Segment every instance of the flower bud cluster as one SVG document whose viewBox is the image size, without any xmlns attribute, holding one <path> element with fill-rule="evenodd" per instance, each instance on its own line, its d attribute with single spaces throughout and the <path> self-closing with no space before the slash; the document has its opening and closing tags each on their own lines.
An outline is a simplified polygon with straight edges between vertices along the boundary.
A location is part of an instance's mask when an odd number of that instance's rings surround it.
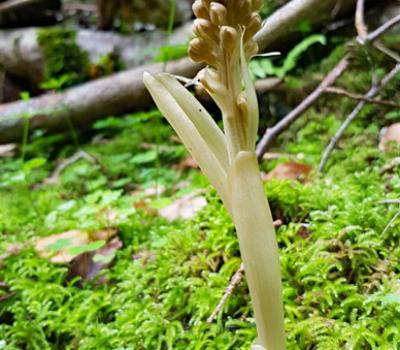
<svg viewBox="0 0 400 350">
<path fill-rule="evenodd" d="M 231 55 L 237 50 L 243 36 L 243 47 L 247 58 L 257 53 L 258 49 L 257 45 L 253 39 L 254 34 L 261 28 L 261 20 L 258 12 L 262 4 L 262 0 L 220 0 L 216 1 L 206 0 L 196 0 L 193 6 L 193 10 L 197 18 L 194 23 L 193 31 L 196 37 L 190 42 L 189 54 L 194 61 L 203 62 L 215 67 L 221 60 L 221 55 Z"/>
</svg>

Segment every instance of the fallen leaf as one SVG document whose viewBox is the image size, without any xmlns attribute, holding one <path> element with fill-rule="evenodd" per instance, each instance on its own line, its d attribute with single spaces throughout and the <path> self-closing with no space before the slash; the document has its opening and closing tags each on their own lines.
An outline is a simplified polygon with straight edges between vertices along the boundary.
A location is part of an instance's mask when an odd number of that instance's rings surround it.
<svg viewBox="0 0 400 350">
<path fill-rule="evenodd" d="M 394 124 L 393 124 L 388 127 L 383 128 L 380 133 L 380 139 L 379 148 L 381 151 L 385 151 L 385 152 L 389 150 L 388 143 L 390 141 L 394 142 L 398 144 L 400 143 L 400 123 L 396 123 Z"/>
<path fill-rule="evenodd" d="M 37 240 L 35 246 L 36 250 L 41 257 L 48 258 L 51 262 L 63 264 L 70 263 L 82 251 L 86 252 L 92 249 L 98 249 L 97 245 L 90 246 L 96 242 L 104 242 L 116 234 L 116 230 L 108 230 L 98 231 L 91 233 L 83 232 L 79 230 L 72 230 L 61 233 L 48 236 Z"/>
<path fill-rule="evenodd" d="M 274 178 L 277 179 L 301 180 L 304 180 L 308 176 L 312 169 L 311 165 L 302 164 L 292 161 L 280 164 L 273 170 L 267 174 L 263 176 L 263 181 L 268 181 Z"/>
<path fill-rule="evenodd" d="M 132 259 L 136 261 L 138 260 L 142 260 L 143 266 L 146 266 L 148 262 L 155 259 L 156 257 L 152 252 L 148 251 L 142 251 L 137 253 L 132 256 Z"/>
<path fill-rule="evenodd" d="M 207 202 L 205 198 L 201 196 L 197 196 L 194 194 L 189 194 L 178 198 L 171 204 L 159 210 L 159 214 L 164 218 L 170 221 L 173 221 L 177 219 L 189 219 L 195 217 L 195 215 L 207 205 Z"/>
<path fill-rule="evenodd" d="M 116 252 L 122 247 L 122 241 L 117 237 L 114 238 L 102 247 L 93 251 L 84 253 L 79 255 L 72 260 L 69 271 L 68 276 L 68 280 L 79 276 L 85 281 L 93 280 L 97 275 L 101 271 L 109 267 L 112 263 L 115 257 Z M 99 281 L 99 283 L 105 283 L 106 281 L 104 279 Z"/>
<path fill-rule="evenodd" d="M 173 166 L 172 168 L 176 170 L 182 170 L 195 169 L 199 169 L 199 167 L 198 165 L 193 158 L 194 157 L 188 156 L 187 157 L 181 160 L 178 164 L 174 165 Z"/>
<path fill-rule="evenodd" d="M 1 267 L 4 261 L 11 256 L 13 256 L 18 255 L 25 246 L 24 244 L 14 243 L 15 244 L 10 244 L 6 249 L 4 253 L 0 255 L 0 267 Z"/>
<path fill-rule="evenodd" d="M 17 145 L 15 144 L 6 144 L 4 145 L 0 145 L 0 158 L 3 157 L 10 157 L 14 156 L 17 148 Z"/>
</svg>

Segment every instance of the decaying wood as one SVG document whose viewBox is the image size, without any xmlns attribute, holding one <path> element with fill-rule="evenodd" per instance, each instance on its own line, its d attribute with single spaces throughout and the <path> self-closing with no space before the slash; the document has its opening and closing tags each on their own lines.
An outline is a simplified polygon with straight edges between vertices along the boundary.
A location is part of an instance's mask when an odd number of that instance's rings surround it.
<svg viewBox="0 0 400 350">
<path fill-rule="evenodd" d="M 61 93 L 48 94 L 41 97 L 25 101 L 0 105 L 0 142 L 5 143 L 9 140 L 19 140 L 25 115 L 30 117 L 30 129 L 43 128 L 49 131 L 59 131 L 68 130 L 68 117 L 76 129 L 89 126 L 93 121 L 108 115 L 119 115 L 137 109 L 142 109 L 148 106 L 151 101 L 149 96 L 143 86 L 142 79 L 143 73 L 147 71 L 154 74 L 162 70 L 162 64 L 150 64 L 76 87 Z M 170 63 L 167 67 L 167 71 L 180 75 L 193 77 L 199 71 L 199 66 L 186 59 Z"/>
<path fill-rule="evenodd" d="M 160 47 L 167 44 L 167 39 L 166 34 L 162 31 L 158 31 L 138 33 L 127 36 L 114 33 L 90 30 L 79 30 L 77 33 L 76 42 L 81 49 L 89 54 L 92 63 L 96 63 L 103 55 L 112 54 L 120 58 L 120 59 L 127 69 L 136 67 L 150 61 L 159 53 L 156 47 Z M 5 70 L 13 75 L 37 84 L 43 80 L 44 63 L 45 59 L 43 55 L 37 39 L 39 29 L 35 28 L 30 28 L 26 29 L 10 30 L 0 32 L 0 64 Z M 168 44 L 172 45 L 185 43 L 189 38 L 191 34 L 191 25 L 185 25 L 174 32 L 168 40 Z"/>
<path fill-rule="evenodd" d="M 117 115 L 149 106 L 150 100 L 142 82 L 143 71 L 149 71 L 155 73 L 161 70 L 162 66 L 157 64 L 144 66 L 121 73 L 68 90 L 63 93 L 49 94 L 23 102 L 12 103 L 0 106 L 0 142 L 5 143 L 14 141 L 19 139 L 24 115 L 29 115 L 31 119 L 30 124 L 31 129 L 42 128 L 51 131 L 61 130 L 65 129 L 65 119 L 70 118 L 76 128 L 88 126 L 94 121 L 108 115 Z M 337 3 L 336 0 L 294 0 L 270 16 L 257 36 L 260 49 L 263 51 L 288 40 L 293 34 L 290 28 L 294 29 L 303 20 L 308 19 L 312 24 L 319 25 L 324 22 L 321 18 L 330 17 Z M 202 67 L 188 59 L 184 59 L 179 61 L 168 63 L 168 71 L 174 74 L 192 77 Z M 26 45 L 20 46 L 18 55 L 8 53 L 7 58 L 7 64 L 16 72 L 24 67 L 17 68 L 11 59 L 20 56 L 26 57 L 30 47 L 32 47 L 32 41 L 27 40 Z M 349 0 L 345 2 L 345 8 L 355 9 L 355 0 Z M 41 60 L 36 50 L 35 59 Z M 27 67 L 29 63 L 25 62 L 24 66 Z M 318 16 L 314 16 L 318 12 Z"/>
<path fill-rule="evenodd" d="M 29 5 L 34 3 L 38 1 L 39 0 L 9 0 L 2 3 L 0 5 L 0 13 L 2 13 L 17 9 L 25 6 L 29 4 Z"/>
<path fill-rule="evenodd" d="M 290 37 L 296 39 L 296 32 L 300 35 L 300 31 L 297 25 L 303 21 L 307 21 L 312 27 L 317 28 L 326 23 L 332 20 L 339 15 L 346 14 L 355 8 L 356 0 L 348 0 L 340 2 L 336 0 L 292 0 L 280 9 L 279 9 L 265 21 L 263 28 L 255 37 L 261 48 L 281 48 Z"/>
</svg>

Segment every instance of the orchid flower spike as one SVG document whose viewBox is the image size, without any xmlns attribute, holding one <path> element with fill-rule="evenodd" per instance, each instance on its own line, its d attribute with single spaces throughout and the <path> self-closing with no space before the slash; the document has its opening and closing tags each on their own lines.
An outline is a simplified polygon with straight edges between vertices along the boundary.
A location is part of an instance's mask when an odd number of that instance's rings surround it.
<svg viewBox="0 0 400 350">
<path fill-rule="evenodd" d="M 222 112 L 224 129 L 220 129 L 211 116 L 189 91 L 172 75 L 163 72 L 155 76 L 145 73 L 143 78 L 144 83 L 158 107 L 174 129 L 203 172 L 217 191 L 235 224 L 256 320 L 258 339 L 251 349 L 256 350 L 285 350 L 285 345 L 280 268 L 278 250 L 272 218 L 260 176 L 255 150 L 259 118 L 259 111 L 256 93 L 248 69 L 248 62 L 259 50 L 253 36 L 261 27 L 261 20 L 258 14 L 263 0 L 196 0 L 193 5 L 193 10 L 197 18 L 194 22 L 193 30 L 195 37 L 190 43 L 189 54 L 194 61 L 207 63 L 206 68 L 199 72 L 194 81 L 202 85 L 214 100 Z"/>
</svg>

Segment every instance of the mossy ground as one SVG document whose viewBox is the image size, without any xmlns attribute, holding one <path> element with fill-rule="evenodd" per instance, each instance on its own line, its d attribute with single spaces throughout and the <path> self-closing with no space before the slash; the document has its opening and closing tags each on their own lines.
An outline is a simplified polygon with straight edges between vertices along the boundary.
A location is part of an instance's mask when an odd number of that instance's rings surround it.
<svg viewBox="0 0 400 350">
<path fill-rule="evenodd" d="M 213 190 L 207 186 L 207 181 L 195 170 L 174 171 L 171 166 L 185 157 L 184 148 L 171 137 L 173 133 L 157 112 L 134 114 L 123 119 L 112 118 L 97 123 L 91 136 L 84 136 L 81 147 L 97 159 L 95 163 L 82 159 L 66 168 L 55 185 L 43 185 L 43 181 L 55 167 L 58 159 L 72 156 L 79 147 L 70 140 L 71 136 L 33 136 L 27 148 L 28 159 L 46 159 L 35 163 L 23 182 L 21 159 L 0 159 L 0 247 L 3 252 L 14 242 L 28 243 L 21 253 L 6 259 L 0 272 L 0 280 L 8 286 L 0 296 L 8 295 L 0 304 L 0 349 L 154 350 L 159 349 L 248 349 L 255 336 L 255 327 L 245 281 L 241 282 L 212 326 L 205 323 L 240 264 L 239 248 L 232 223 Z M 400 198 L 400 172 L 397 167 L 383 174 L 381 169 L 400 153 L 397 147 L 387 154 L 377 149 L 380 126 L 391 122 L 388 108 L 370 105 L 353 124 L 330 159 L 327 172 L 321 175 L 314 172 L 305 183 L 275 180 L 265 184 L 274 217 L 282 219 L 284 224 L 277 230 L 282 265 L 288 349 L 318 349 L 322 350 L 357 349 L 395 350 L 400 348 L 400 230 L 397 224 L 383 232 L 399 206 L 380 204 L 383 199 Z M 81 288 L 77 280 L 67 280 L 68 269 L 38 257 L 32 246 L 34 238 L 71 229 L 95 230 L 108 225 L 104 213 L 111 211 L 123 214 L 114 224 L 123 243 L 112 267 L 102 273 L 107 279 L 107 284 L 87 283 Z M 292 154 L 316 169 L 323 149 L 355 102 L 336 97 L 327 97 L 308 112 L 280 138 L 278 152 Z M 208 204 L 193 220 L 179 220 L 172 223 L 133 206 L 141 197 L 137 190 L 160 183 L 167 188 L 162 197 L 153 200 L 153 206 L 159 206 L 176 196 L 176 183 L 189 180 L 188 191 L 206 187 Z M 346 74 L 340 82 L 345 86 L 364 86 L 370 72 L 357 68 Z M 399 101 L 399 79 L 386 92 L 385 97 Z M 272 169 L 281 160 L 263 164 L 264 170 Z"/>
</svg>

